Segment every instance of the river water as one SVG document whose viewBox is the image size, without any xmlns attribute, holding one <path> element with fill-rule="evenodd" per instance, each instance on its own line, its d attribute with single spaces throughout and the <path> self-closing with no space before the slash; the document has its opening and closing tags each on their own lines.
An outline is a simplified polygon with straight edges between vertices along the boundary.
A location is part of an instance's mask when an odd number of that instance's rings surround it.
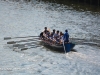
<svg viewBox="0 0 100 75">
<path fill-rule="evenodd" d="M 98 12 L 86 11 L 80 11 L 76 10 L 71 7 L 58 4 L 47 3 L 35 1 L 35 0 L 32 2 L 26 3 L 21 0 L 20 2 L 7 1 L 2 1 L 0 0 L 0 48 L 0 75 L 99 75 L 100 73 L 100 20 L 100 16 Z M 30 39 L 36 39 L 31 37 L 27 38 L 13 38 L 8 40 L 4 40 L 4 37 L 11 37 L 38 36 L 40 32 L 44 29 L 45 26 L 49 28 L 51 30 L 55 28 L 57 30 L 64 32 L 65 28 L 66 30 L 67 28 L 70 35 L 70 38 L 74 38 L 71 40 L 77 45 L 73 48 L 78 52 L 70 52 L 67 54 L 53 51 L 38 44 L 39 42 L 40 41 L 16 42 L 19 44 L 26 44 L 29 49 L 21 51 L 20 49 L 17 49 L 17 47 L 13 47 L 13 44 L 7 44 L 7 42 L 12 41 L 18 41 Z M 32 44 L 34 46 L 34 48 L 30 48 Z M 81 42 L 78 40 L 81 39 Z M 23 45 L 22 47 L 19 48 L 23 48 Z M 39 47 L 36 46 L 40 45 L 39 46 Z M 31 42 L 36 42 L 34 43 Z"/>
</svg>

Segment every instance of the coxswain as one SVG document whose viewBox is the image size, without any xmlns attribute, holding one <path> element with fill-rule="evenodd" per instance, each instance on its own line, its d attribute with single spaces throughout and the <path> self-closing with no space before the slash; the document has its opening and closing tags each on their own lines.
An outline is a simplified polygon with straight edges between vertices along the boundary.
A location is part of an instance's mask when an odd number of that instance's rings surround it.
<svg viewBox="0 0 100 75">
<path fill-rule="evenodd" d="M 63 40 L 64 51 L 66 52 L 70 52 L 71 50 L 71 44 L 69 42 L 69 37 L 68 30 L 65 30 L 65 33 L 63 37 L 64 42 Z"/>
<path fill-rule="evenodd" d="M 65 33 L 63 37 L 64 43 L 69 43 L 69 37 L 68 30 L 65 30 Z"/>
</svg>

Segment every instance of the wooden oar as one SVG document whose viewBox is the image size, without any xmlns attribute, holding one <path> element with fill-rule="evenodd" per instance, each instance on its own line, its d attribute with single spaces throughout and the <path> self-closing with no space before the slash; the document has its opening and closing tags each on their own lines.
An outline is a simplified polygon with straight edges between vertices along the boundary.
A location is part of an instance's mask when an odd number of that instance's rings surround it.
<svg viewBox="0 0 100 75">
<path fill-rule="evenodd" d="M 24 48 L 25 46 L 25 48 L 29 46 L 35 46 L 39 45 L 39 44 L 35 42 L 31 42 L 31 43 L 19 44 L 14 44 L 13 47 L 16 47 L 20 49 L 20 48 Z"/>
<path fill-rule="evenodd" d="M 21 51 L 33 48 L 42 47 L 40 46 L 31 46 L 33 47 L 26 48 L 22 48 Z"/>
<path fill-rule="evenodd" d="M 38 39 L 37 40 L 35 39 L 26 39 L 28 40 L 24 40 L 16 41 L 10 41 L 6 43 L 9 44 L 13 44 L 17 43 L 24 42 L 36 41 L 36 42 L 41 40 Z"/>
<path fill-rule="evenodd" d="M 32 46 L 32 44 L 38 44 L 35 42 L 31 42 L 31 43 L 19 44 L 14 44 L 13 47 L 24 46 Z"/>
<path fill-rule="evenodd" d="M 38 36 L 27 36 L 25 37 L 4 37 L 4 40 L 14 39 L 15 38 L 23 38 L 34 37 L 40 37 Z"/>
<path fill-rule="evenodd" d="M 64 42 L 63 40 L 63 45 L 65 54 L 66 54 L 66 50 L 65 47 Z"/>
</svg>

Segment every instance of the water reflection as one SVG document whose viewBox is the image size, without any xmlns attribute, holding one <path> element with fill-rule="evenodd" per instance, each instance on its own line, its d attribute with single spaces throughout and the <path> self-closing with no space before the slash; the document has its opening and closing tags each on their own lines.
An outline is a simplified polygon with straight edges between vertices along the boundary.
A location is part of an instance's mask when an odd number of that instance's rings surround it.
<svg viewBox="0 0 100 75">
<path fill-rule="evenodd" d="M 81 1 L 77 0 L 73 1 L 75 0 L 65 0 L 67 1 L 63 0 L 44 0 L 42 1 L 48 2 L 48 1 L 52 3 L 57 3 L 62 5 L 66 5 L 70 7 L 72 7 L 77 10 L 83 11 L 87 11 L 100 12 L 100 8 L 98 4 L 94 5 L 92 2 L 92 4 L 88 2 L 89 3 L 85 2 L 82 2 L 82 0 Z"/>
</svg>

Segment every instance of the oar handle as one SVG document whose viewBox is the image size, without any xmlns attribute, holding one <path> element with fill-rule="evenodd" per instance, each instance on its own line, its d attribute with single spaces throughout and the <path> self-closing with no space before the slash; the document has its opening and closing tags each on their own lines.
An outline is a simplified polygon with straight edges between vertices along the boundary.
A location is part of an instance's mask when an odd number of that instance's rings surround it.
<svg viewBox="0 0 100 75">
<path fill-rule="evenodd" d="M 24 40 L 16 41 L 10 41 L 6 43 L 9 44 L 13 44 L 17 43 L 24 42 L 36 41 L 41 41 L 36 39 L 38 38 L 34 39 L 33 38 L 31 39 Z"/>
</svg>

